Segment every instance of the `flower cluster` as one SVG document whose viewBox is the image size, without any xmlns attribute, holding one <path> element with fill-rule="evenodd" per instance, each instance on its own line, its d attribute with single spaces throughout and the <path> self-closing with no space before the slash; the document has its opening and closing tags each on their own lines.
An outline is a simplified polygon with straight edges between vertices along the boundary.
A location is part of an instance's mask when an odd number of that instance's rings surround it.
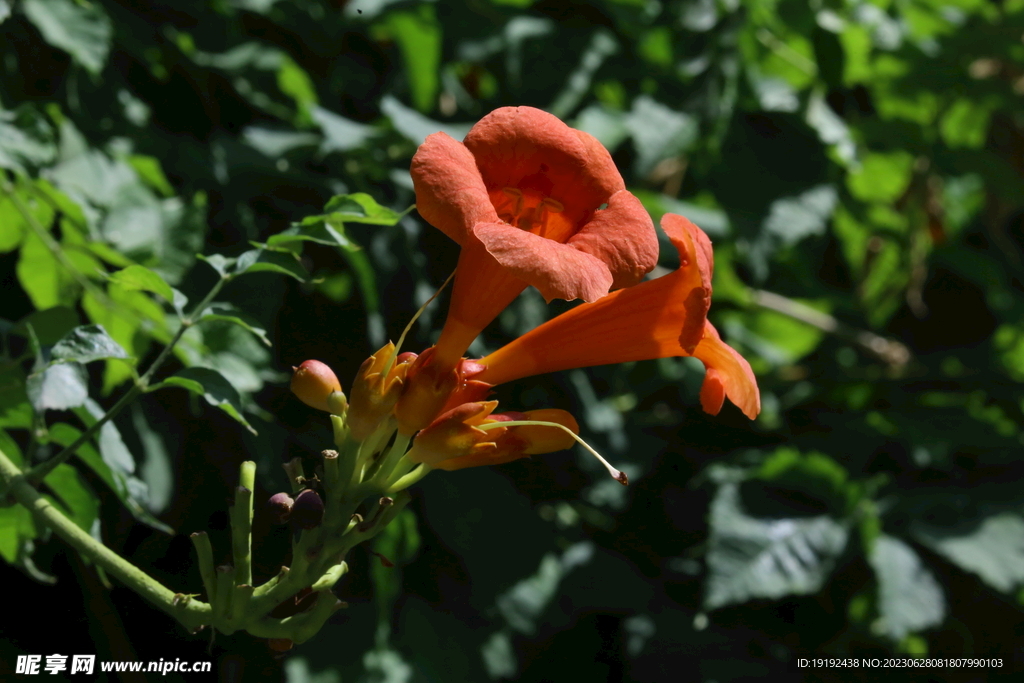
<svg viewBox="0 0 1024 683">
<path fill-rule="evenodd" d="M 411 170 L 420 216 L 461 245 L 448 316 L 437 344 L 420 354 L 401 353 L 390 342 L 362 364 L 347 402 L 334 375 L 320 363 L 307 361 L 296 373 L 292 388 L 306 404 L 334 413 L 337 440 L 359 444 L 355 477 L 370 473 L 384 491 L 398 491 L 433 469 L 451 470 L 498 463 L 570 447 L 579 428 L 571 415 L 561 410 L 496 413 L 497 402 L 486 400 L 493 385 L 556 370 L 674 356 L 694 356 L 707 367 L 700 398 L 705 411 L 717 415 L 727 397 L 752 419 L 761 410 L 757 386 L 748 362 L 722 341 L 706 316 L 711 302 L 712 248 L 707 235 L 684 217 L 667 213 L 660 224 L 679 254 L 680 267 L 668 275 L 643 281 L 657 263 L 658 242 L 652 220 L 637 198 L 627 190 L 607 150 L 590 134 L 572 129 L 550 114 L 526 106 L 497 109 L 475 125 L 462 144 L 441 132 L 429 136 L 413 158 Z M 527 287 L 533 286 L 547 299 L 580 300 L 584 302 L 483 358 L 471 361 L 463 357 L 472 342 L 495 317 Z"/>
</svg>

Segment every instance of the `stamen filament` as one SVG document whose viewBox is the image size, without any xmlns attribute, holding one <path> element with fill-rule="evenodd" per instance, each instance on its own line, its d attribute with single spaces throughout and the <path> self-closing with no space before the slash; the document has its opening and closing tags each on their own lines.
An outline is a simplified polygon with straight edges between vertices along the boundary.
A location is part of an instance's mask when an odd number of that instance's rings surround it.
<svg viewBox="0 0 1024 683">
<path fill-rule="evenodd" d="M 605 466 L 609 473 L 615 480 L 624 485 L 628 485 L 628 476 L 623 472 L 615 468 L 582 438 L 564 425 L 554 422 L 525 420 L 519 421 L 490 422 L 475 426 L 478 430 L 485 431 L 492 429 L 520 426 L 542 426 L 559 428 L 568 434 Z"/>
</svg>

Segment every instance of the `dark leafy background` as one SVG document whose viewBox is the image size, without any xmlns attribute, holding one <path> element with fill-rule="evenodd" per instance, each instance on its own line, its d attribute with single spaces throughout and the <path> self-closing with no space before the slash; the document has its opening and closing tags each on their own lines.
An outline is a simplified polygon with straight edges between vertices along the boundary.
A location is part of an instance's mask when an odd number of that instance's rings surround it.
<svg viewBox="0 0 1024 683">
<path fill-rule="evenodd" d="M 330 363 L 347 386 L 360 361 L 403 326 L 454 266 L 458 248 L 415 215 L 375 221 L 372 199 L 401 213 L 413 202 L 408 161 L 423 137 L 440 129 L 460 138 L 474 121 L 500 105 L 538 106 L 599 137 L 656 219 L 667 210 L 689 216 L 714 238 L 716 264 L 713 321 L 758 373 L 764 411 L 751 423 L 730 405 L 716 418 L 699 410 L 700 366 L 677 358 L 561 373 L 499 388 L 508 408 L 563 407 L 578 415 L 586 438 L 630 474 L 624 490 L 580 453 L 561 453 L 488 470 L 433 474 L 419 486 L 412 507 L 373 548 L 398 565 L 390 569 L 359 548 L 338 594 L 351 604 L 314 639 L 282 657 L 248 635 L 193 636 L 76 557 L 16 508 L 0 509 L 6 604 L 0 626 L 0 672 L 9 677 L 17 654 L 96 653 L 100 660 L 206 659 L 223 680 L 354 681 L 468 681 L 885 680 L 879 672 L 797 672 L 800 656 L 1002 656 L 1007 675 L 1020 663 L 1024 567 L 1024 497 L 1021 493 L 1024 248 L 1024 4 L 1018 0 L 691 0 L 445 0 L 441 2 L 220 0 L 196 3 L 47 0 L 0 0 L 0 272 L 3 278 L 0 438 L 5 452 L 40 460 L 69 443 L 118 398 L 176 330 L 175 303 L 202 298 L 225 263 L 297 222 L 312 242 L 283 238 L 248 255 L 250 271 L 184 340 L 158 379 L 171 379 L 123 413 L 76 462 L 53 471 L 45 489 L 82 526 L 177 591 L 202 590 L 186 534 L 204 528 L 226 553 L 226 505 L 242 459 L 260 462 L 260 499 L 286 486 L 279 462 L 329 446 L 328 424 L 287 392 L 287 368 L 311 357 Z M 527 292 L 502 315 L 472 351 L 492 349 L 558 311 Z M 256 574 L 266 578 L 281 565 L 288 534 L 257 515 Z M 417 350 L 432 342 L 444 307 L 429 309 L 414 333 Z M 931 680 L 987 680 L 997 672 L 944 669 Z M 333 195 L 361 193 L 367 196 L 323 208 Z"/>
</svg>

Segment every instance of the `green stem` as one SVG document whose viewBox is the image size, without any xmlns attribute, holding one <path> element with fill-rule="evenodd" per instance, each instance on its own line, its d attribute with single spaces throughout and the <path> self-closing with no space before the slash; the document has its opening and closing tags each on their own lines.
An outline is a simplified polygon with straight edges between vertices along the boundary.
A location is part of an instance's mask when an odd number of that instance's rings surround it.
<svg viewBox="0 0 1024 683">
<path fill-rule="evenodd" d="M 6 484 L 16 501 L 29 509 L 38 523 L 49 528 L 81 554 L 94 562 L 156 606 L 174 617 L 189 630 L 194 630 L 210 622 L 211 609 L 209 604 L 194 599 L 184 599 L 114 552 L 85 532 L 42 496 L 27 480 L 25 474 L 0 450 L 0 479 Z"/>
<path fill-rule="evenodd" d="M 198 318 L 230 278 L 222 277 L 198 305 L 193 310 L 190 315 L 182 319 L 178 330 L 149 368 L 127 392 L 100 418 L 88 428 L 72 443 L 55 456 L 50 458 L 28 471 L 25 476 L 30 485 L 38 485 L 52 470 L 69 459 L 79 448 L 93 437 L 103 426 L 117 415 L 139 395 L 147 390 L 154 374 L 168 358 L 186 330 L 196 323 Z"/>
<path fill-rule="evenodd" d="M 216 591 L 216 573 L 211 542 L 206 532 L 196 532 L 191 535 L 191 539 L 196 549 L 201 577 L 207 594 L 207 600 L 212 603 L 215 597 Z"/>
<path fill-rule="evenodd" d="M 256 464 L 252 461 L 246 461 L 241 464 L 240 471 L 240 481 L 236 491 L 235 501 L 230 512 L 233 557 L 235 566 L 235 580 L 236 586 L 252 585 L 251 560 L 251 531 L 253 515 L 253 495 Z"/>
</svg>

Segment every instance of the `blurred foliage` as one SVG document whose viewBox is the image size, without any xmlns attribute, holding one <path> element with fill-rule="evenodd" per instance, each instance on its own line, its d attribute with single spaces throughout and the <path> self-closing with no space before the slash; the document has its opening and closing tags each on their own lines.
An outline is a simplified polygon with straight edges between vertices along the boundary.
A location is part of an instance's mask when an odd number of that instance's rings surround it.
<svg viewBox="0 0 1024 683">
<path fill-rule="evenodd" d="M 400 330 L 455 265 L 456 247 L 412 213 L 387 228 L 414 200 L 407 165 L 418 143 L 438 129 L 460 139 L 479 116 L 506 104 L 542 107 L 602 140 L 655 219 L 670 210 L 690 217 L 716 241 L 714 322 L 758 372 L 764 411 L 753 425 L 730 407 L 715 419 L 699 411 L 700 365 L 674 358 L 566 373 L 502 386 L 497 397 L 509 408 L 563 407 L 578 415 L 587 437 L 636 482 L 624 490 L 572 454 L 426 478 L 410 511 L 374 547 L 395 569 L 367 553 L 338 590 L 352 607 L 282 662 L 246 635 L 221 638 L 212 647 L 222 677 L 287 675 L 288 681 L 677 680 L 682 667 L 709 681 L 798 676 L 791 662 L 803 654 L 874 656 L 896 653 L 1019 655 L 1024 556 L 1023 433 L 1024 290 L 1024 4 L 1018 0 L 445 0 L 213 0 L 201 3 L 0 0 L 0 247 L 5 298 L 0 324 L 0 443 L 4 452 L 31 464 L 69 444 L 115 401 L 176 331 L 179 317 L 229 267 L 245 273 L 183 338 L 156 386 L 189 390 L 149 393 L 46 479 L 45 490 L 77 523 L 178 591 L 200 590 L 187 542 L 164 532 L 227 528 L 222 510 L 240 460 L 260 460 L 262 496 L 284 487 L 276 463 L 328 444 L 328 426 L 286 393 L 286 370 L 309 357 L 329 362 L 345 382 L 368 353 Z M 172 624 L 59 549 L 18 506 L 0 509 L 0 557 L 25 575 L 7 571 L 8 585 L 57 608 L 3 620 L 0 672 L 20 653 L 96 652 L 101 659 L 144 659 L 205 657 L 207 641 L 178 633 Z M 470 350 L 483 354 L 562 309 L 527 291 Z M 288 542 L 257 517 L 256 574 L 274 574 Z M 415 330 L 417 351 L 431 343 L 444 316 L 431 308 Z M 52 625 L 63 617 L 68 646 L 54 647 Z"/>
</svg>

